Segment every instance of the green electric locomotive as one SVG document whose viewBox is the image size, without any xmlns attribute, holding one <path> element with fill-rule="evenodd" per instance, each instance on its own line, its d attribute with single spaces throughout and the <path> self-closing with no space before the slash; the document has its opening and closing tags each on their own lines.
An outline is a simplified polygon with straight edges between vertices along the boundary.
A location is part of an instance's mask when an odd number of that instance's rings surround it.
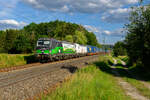
<svg viewBox="0 0 150 100">
<path fill-rule="evenodd" d="M 64 41 L 59 41 L 55 39 L 49 38 L 40 38 L 39 40 L 38 38 L 36 49 L 36 54 L 37 58 L 41 61 L 57 60 L 66 59 L 69 57 L 74 57 L 76 52 L 76 50 L 74 49 L 76 49 L 74 44 Z"/>
</svg>

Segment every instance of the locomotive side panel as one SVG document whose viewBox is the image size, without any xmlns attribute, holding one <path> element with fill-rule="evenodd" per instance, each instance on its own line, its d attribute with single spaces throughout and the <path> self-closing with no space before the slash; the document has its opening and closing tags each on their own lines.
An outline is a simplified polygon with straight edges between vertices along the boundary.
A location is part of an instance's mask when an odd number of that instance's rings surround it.
<svg viewBox="0 0 150 100">
<path fill-rule="evenodd" d="M 74 44 L 69 43 L 65 42 L 62 42 L 63 52 L 64 53 L 76 53 L 76 49 Z"/>
</svg>

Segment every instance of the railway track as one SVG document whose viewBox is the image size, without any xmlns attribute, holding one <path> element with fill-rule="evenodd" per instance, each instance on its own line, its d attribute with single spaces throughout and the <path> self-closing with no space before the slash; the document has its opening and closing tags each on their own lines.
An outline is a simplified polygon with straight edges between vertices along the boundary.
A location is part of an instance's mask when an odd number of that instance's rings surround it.
<svg viewBox="0 0 150 100">
<path fill-rule="evenodd" d="M 29 98 L 31 98 L 37 94 L 41 93 L 41 92 L 59 82 L 64 80 L 66 76 L 73 74 L 71 73 L 75 71 L 71 71 L 81 67 L 86 63 L 94 61 L 98 58 L 98 55 L 94 55 L 96 56 L 90 56 L 73 59 L 72 59 L 61 61 L 51 63 L 41 64 L 37 64 L 39 65 L 35 67 L 31 67 L 19 70 L 15 70 L 10 72 L 1 72 L 0 75 L 0 100 L 25 100 Z M 23 92 L 20 92 L 21 91 Z"/>
<path fill-rule="evenodd" d="M 44 63 L 43 64 L 38 62 L 37 63 L 33 63 L 24 65 L 17 66 L 5 68 L 0 68 L 0 73 L 3 72 L 8 72 L 16 70 L 24 69 L 32 67 L 36 67 L 40 65 L 47 64 L 55 64 L 61 62 L 63 62 L 74 59 L 75 60 L 76 59 L 80 59 L 78 58 L 71 58 L 73 59 L 69 59 L 57 61 L 52 62 Z M 79 58 L 83 58 L 85 57 L 81 57 Z M 89 56 L 84 56 L 87 57 Z"/>
</svg>

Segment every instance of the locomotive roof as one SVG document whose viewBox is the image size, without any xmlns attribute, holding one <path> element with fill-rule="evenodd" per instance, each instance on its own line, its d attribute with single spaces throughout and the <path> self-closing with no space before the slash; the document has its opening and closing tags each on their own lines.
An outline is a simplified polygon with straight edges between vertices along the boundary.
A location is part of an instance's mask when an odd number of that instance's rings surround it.
<svg viewBox="0 0 150 100">
<path fill-rule="evenodd" d="M 40 38 L 37 40 L 50 40 L 50 38 Z"/>
<path fill-rule="evenodd" d="M 75 44 L 70 42 L 64 41 L 60 41 L 63 43 L 73 44 Z"/>
<path fill-rule="evenodd" d="M 40 38 L 37 40 L 53 40 L 59 42 L 71 44 L 73 45 L 78 43 L 73 43 L 65 41 L 61 41 L 51 38 Z M 86 46 L 84 45 L 78 44 L 81 46 Z"/>
<path fill-rule="evenodd" d="M 51 38 L 40 38 L 37 40 L 53 40 L 59 42 L 61 41 Z"/>
</svg>

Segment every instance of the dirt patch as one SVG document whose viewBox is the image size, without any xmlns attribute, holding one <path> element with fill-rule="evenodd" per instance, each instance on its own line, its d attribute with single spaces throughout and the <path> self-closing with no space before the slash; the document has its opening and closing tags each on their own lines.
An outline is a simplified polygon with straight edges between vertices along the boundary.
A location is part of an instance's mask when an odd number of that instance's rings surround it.
<svg viewBox="0 0 150 100">
<path fill-rule="evenodd" d="M 149 99 L 140 94 L 136 88 L 127 82 L 125 81 L 120 77 L 119 78 L 120 75 L 117 71 L 115 67 L 116 63 L 117 65 L 117 60 L 116 59 L 112 59 L 114 60 L 114 64 L 112 67 L 111 65 L 112 71 L 116 76 L 116 78 L 119 84 L 124 90 L 126 94 L 127 95 L 131 97 L 132 99 L 137 100 L 149 100 Z"/>
<path fill-rule="evenodd" d="M 139 82 L 141 82 L 143 84 L 145 84 L 143 85 L 149 89 L 150 89 L 150 83 L 140 80 L 141 79 L 137 76 L 135 76 L 133 77 L 137 77 L 135 78 L 139 80 Z M 120 60 L 122 64 L 122 65 L 126 66 L 126 63 L 124 61 Z M 126 70 L 129 74 L 133 76 L 133 75 L 131 74 L 133 73 L 129 72 L 125 67 L 124 70 Z"/>
</svg>

